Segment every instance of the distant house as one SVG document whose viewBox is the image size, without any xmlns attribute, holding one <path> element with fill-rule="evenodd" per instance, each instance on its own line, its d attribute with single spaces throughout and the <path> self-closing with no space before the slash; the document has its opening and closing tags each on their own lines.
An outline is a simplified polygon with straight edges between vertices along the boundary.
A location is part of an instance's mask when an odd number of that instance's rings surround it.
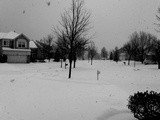
<svg viewBox="0 0 160 120">
<path fill-rule="evenodd" d="M 121 61 L 128 60 L 128 56 L 126 52 L 125 52 L 123 48 L 121 48 L 118 50 L 119 54 L 119 60 Z"/>
<path fill-rule="evenodd" d="M 44 50 L 43 44 L 42 46 L 41 43 L 39 41 L 35 40 L 31 40 L 30 43 L 31 55 L 30 60 L 31 62 L 42 61 L 45 59 Z"/>
<path fill-rule="evenodd" d="M 45 53 L 44 49 L 45 51 L 44 46 L 44 44 L 39 41 L 36 40 L 35 43 L 38 48 L 37 51 L 37 59 L 40 60 L 44 60 L 46 57 L 44 51 Z"/>
<path fill-rule="evenodd" d="M 37 53 L 38 49 L 38 48 L 36 44 L 35 45 L 35 41 L 31 40 L 29 44 L 30 44 L 31 53 L 30 60 L 32 62 L 36 62 L 37 58 L 37 54 L 38 52 Z"/>
<path fill-rule="evenodd" d="M 155 53 L 153 52 L 149 52 L 146 56 L 144 62 L 145 65 L 150 64 L 156 64 L 157 63 L 157 59 Z"/>
<path fill-rule="evenodd" d="M 119 54 L 119 60 L 122 61 L 124 60 L 128 60 L 128 57 L 126 53 L 124 52 L 120 53 Z"/>
<path fill-rule="evenodd" d="M 8 33 L 0 33 L 0 39 L 1 53 L 3 57 L 4 59 L 5 57 L 5 62 L 12 63 L 26 63 L 30 62 L 30 59 L 31 51 L 29 47 L 29 42 L 30 42 L 29 38 L 25 36 L 25 35 L 21 33 L 22 34 L 19 34 L 15 32 L 12 31 Z"/>
</svg>

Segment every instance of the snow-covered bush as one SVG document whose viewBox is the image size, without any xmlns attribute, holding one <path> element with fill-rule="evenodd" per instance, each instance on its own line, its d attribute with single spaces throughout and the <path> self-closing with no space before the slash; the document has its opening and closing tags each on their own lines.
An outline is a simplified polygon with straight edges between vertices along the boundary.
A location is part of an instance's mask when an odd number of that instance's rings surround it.
<svg viewBox="0 0 160 120">
<path fill-rule="evenodd" d="M 151 92 L 145 91 L 147 92 L 138 92 L 133 95 L 132 94 L 129 98 L 128 105 L 127 105 L 128 107 L 134 115 L 134 117 L 138 119 L 139 120 L 160 120 L 160 93 L 159 93 L 153 91 L 149 91 Z"/>
</svg>

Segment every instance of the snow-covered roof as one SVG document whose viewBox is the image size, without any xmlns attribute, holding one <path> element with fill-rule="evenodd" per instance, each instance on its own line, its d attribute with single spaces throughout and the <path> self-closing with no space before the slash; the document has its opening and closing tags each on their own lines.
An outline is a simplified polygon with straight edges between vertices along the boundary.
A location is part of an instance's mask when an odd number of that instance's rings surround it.
<svg viewBox="0 0 160 120">
<path fill-rule="evenodd" d="M 20 35 L 20 34 L 17 33 L 13 31 L 8 32 L 10 33 L 0 33 L 0 39 L 14 39 Z"/>
<path fill-rule="evenodd" d="M 26 51 L 30 52 L 32 50 L 28 49 L 14 49 L 6 47 L 2 47 L 2 50 L 9 51 Z"/>
<path fill-rule="evenodd" d="M 31 40 L 29 43 L 30 48 L 37 48 L 37 47 L 34 41 Z"/>
<path fill-rule="evenodd" d="M 0 39 L 6 36 L 7 33 L 0 33 Z"/>
</svg>

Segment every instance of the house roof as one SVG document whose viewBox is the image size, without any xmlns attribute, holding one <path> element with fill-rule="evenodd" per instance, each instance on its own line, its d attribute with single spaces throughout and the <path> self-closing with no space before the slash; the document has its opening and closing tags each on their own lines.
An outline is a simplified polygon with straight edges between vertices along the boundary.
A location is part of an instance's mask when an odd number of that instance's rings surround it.
<svg viewBox="0 0 160 120">
<path fill-rule="evenodd" d="M 37 47 L 34 41 L 32 39 L 29 43 L 30 48 L 37 48 Z"/>
<path fill-rule="evenodd" d="M 8 32 L 10 33 L 0 33 L 0 39 L 14 39 L 20 35 L 22 34 L 19 34 L 13 31 Z"/>
<path fill-rule="evenodd" d="M 2 47 L 2 50 L 9 51 L 26 51 L 30 52 L 32 50 L 28 49 L 15 49 L 4 47 Z"/>
</svg>

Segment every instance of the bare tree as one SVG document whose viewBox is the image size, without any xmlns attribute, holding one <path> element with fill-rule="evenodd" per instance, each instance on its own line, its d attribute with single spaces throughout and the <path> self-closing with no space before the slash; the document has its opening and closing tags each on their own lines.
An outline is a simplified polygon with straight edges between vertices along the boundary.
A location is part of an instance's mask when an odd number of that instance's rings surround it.
<svg viewBox="0 0 160 120">
<path fill-rule="evenodd" d="M 88 56 L 91 60 L 91 66 L 93 63 L 93 59 L 96 55 L 97 54 L 97 50 L 95 46 L 95 43 L 92 41 L 91 41 L 89 46 L 88 47 Z"/>
<path fill-rule="evenodd" d="M 84 55 L 87 50 L 87 44 L 84 46 L 80 47 L 77 51 L 77 58 L 80 59 L 84 60 Z"/>
<path fill-rule="evenodd" d="M 114 50 L 110 51 L 109 58 L 111 60 L 113 60 L 113 55 L 114 51 L 112 51 Z"/>
<path fill-rule="evenodd" d="M 153 36 L 151 34 L 141 31 L 139 34 L 139 45 L 138 49 L 137 53 L 138 51 L 138 56 L 142 64 L 143 64 L 144 60 L 145 60 L 146 56 L 150 51 L 152 47 L 151 41 L 152 41 Z"/>
<path fill-rule="evenodd" d="M 132 35 L 130 37 L 130 42 L 133 53 L 134 63 L 134 68 L 135 66 L 135 62 L 137 59 L 138 50 L 139 42 L 139 37 L 137 32 L 136 32 L 132 33 Z"/>
<path fill-rule="evenodd" d="M 60 54 L 59 53 L 59 58 L 62 59 L 66 60 L 69 54 L 69 48 L 70 50 L 69 45 L 70 47 L 69 42 L 68 38 L 67 40 L 66 38 L 64 34 L 64 33 L 58 36 L 57 37 L 57 41 L 55 42 L 58 50 L 59 50 Z"/>
<path fill-rule="evenodd" d="M 157 27 L 159 29 L 154 29 L 158 32 L 160 32 L 160 23 L 154 23 Z M 160 21 L 160 16 L 158 15 L 156 15 L 157 20 Z M 158 14 L 160 14 L 160 8 L 158 8 L 157 12 L 158 10 Z"/>
<path fill-rule="evenodd" d="M 160 40 L 157 40 L 156 36 L 155 38 L 154 36 L 155 39 L 153 43 L 154 48 L 153 46 L 154 50 L 155 54 L 156 54 L 156 58 L 158 63 L 158 69 L 160 69 Z M 156 29 L 154 29 L 158 32 L 160 32 L 160 23 L 154 23 L 157 25 L 158 30 Z M 156 15 L 157 20 L 160 21 L 160 16 L 158 15 Z M 160 8 L 158 8 L 158 14 L 160 14 Z"/>
<path fill-rule="evenodd" d="M 75 41 L 75 44 L 73 48 L 73 59 L 74 63 L 73 66 L 75 69 L 77 57 L 82 57 L 84 53 L 85 49 L 86 50 L 88 42 L 88 39 L 83 38 L 79 38 L 79 39 Z M 66 37 L 61 38 L 61 35 L 56 42 L 57 48 L 59 51 L 60 52 L 59 57 L 62 59 L 67 58 L 68 54 L 69 56 L 69 50 L 68 52 L 69 48 L 69 44 L 65 38 Z"/>
<path fill-rule="evenodd" d="M 158 40 L 155 36 L 153 39 L 153 49 L 152 49 L 155 54 L 157 62 L 158 62 L 158 69 L 160 69 L 160 40 Z"/>
<path fill-rule="evenodd" d="M 115 47 L 114 52 L 113 60 L 116 62 L 120 61 L 119 60 L 119 51 L 118 47 Z"/>
<path fill-rule="evenodd" d="M 47 45 L 52 46 L 53 44 L 53 40 L 54 40 L 52 35 L 51 34 L 47 35 L 47 37 L 45 37 L 39 41 Z"/>
<path fill-rule="evenodd" d="M 101 50 L 101 57 L 105 59 L 109 58 L 108 57 L 108 53 L 105 47 L 104 46 Z"/>
<path fill-rule="evenodd" d="M 54 29 L 54 30 L 57 35 L 58 36 L 62 36 L 62 34 L 65 38 L 65 39 L 69 44 L 68 49 L 69 47 L 69 56 L 68 54 L 69 60 L 69 74 L 68 78 L 71 78 L 72 63 L 74 54 L 74 47 L 76 43 L 79 39 L 80 38 L 85 38 L 87 35 L 87 33 L 90 28 L 89 26 L 90 22 L 90 18 L 91 14 L 84 8 L 84 0 L 72 0 L 71 8 L 67 11 L 64 12 L 61 16 L 61 21 L 60 23 L 61 27 L 58 27 Z"/>
<path fill-rule="evenodd" d="M 39 41 L 38 42 L 40 45 L 41 43 L 42 48 L 46 58 L 50 61 L 51 58 L 53 58 L 53 49 L 54 45 L 53 44 L 54 40 L 52 35 L 51 34 L 49 35 L 46 37 L 45 37 Z"/>
<path fill-rule="evenodd" d="M 127 43 L 123 45 L 123 51 L 127 54 L 128 58 L 128 65 L 130 65 L 130 61 L 134 51 L 132 50 L 132 46 L 130 42 L 127 42 Z"/>
<path fill-rule="evenodd" d="M 73 59 L 74 63 L 73 67 L 75 68 L 77 57 L 82 55 L 86 49 L 87 48 L 88 40 L 88 39 L 83 38 L 79 38 L 79 40 L 75 41 L 75 44 L 73 54 Z"/>
<path fill-rule="evenodd" d="M 130 64 L 130 60 L 133 56 L 134 58 L 134 60 L 140 60 L 141 62 L 142 63 L 143 63 L 146 57 L 146 56 L 151 50 L 153 46 L 152 42 L 154 38 L 154 36 L 149 33 L 148 33 L 141 31 L 140 33 L 134 32 L 130 37 L 130 41 L 125 44 L 124 43 L 123 50 L 123 51 L 127 53 L 128 57 L 128 65 Z"/>
</svg>

